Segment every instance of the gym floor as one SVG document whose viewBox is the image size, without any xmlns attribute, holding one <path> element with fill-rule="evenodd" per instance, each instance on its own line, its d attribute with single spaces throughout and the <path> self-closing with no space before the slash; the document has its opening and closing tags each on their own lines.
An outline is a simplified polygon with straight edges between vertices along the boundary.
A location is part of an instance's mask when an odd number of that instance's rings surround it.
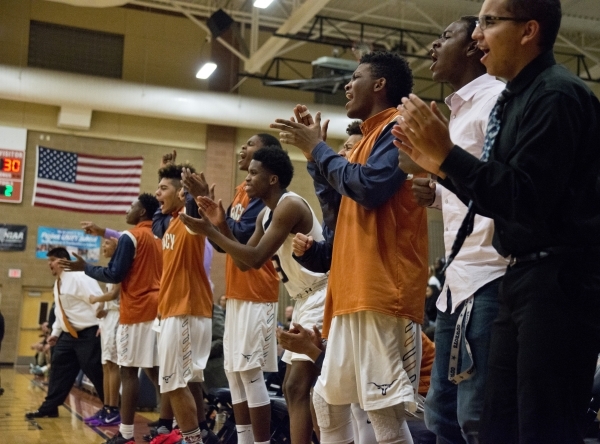
<svg viewBox="0 0 600 444">
<path fill-rule="evenodd" d="M 91 416 L 103 405 L 98 398 L 82 390 L 76 388 L 72 389 L 63 406 L 59 407 L 59 418 L 43 418 L 30 421 L 26 420 L 24 416 L 27 411 L 36 410 L 45 399 L 47 387 L 42 384 L 43 380 L 30 374 L 28 368 L 0 367 L 0 385 L 4 390 L 4 394 L 0 398 L 0 442 L 6 443 L 25 444 L 101 444 L 118 432 L 118 426 L 98 428 L 88 426 L 83 422 L 83 418 Z M 149 433 L 148 422 L 158 419 L 158 414 L 153 412 L 137 412 L 135 418 L 135 438 L 137 443 L 143 443 L 142 435 Z"/>
</svg>

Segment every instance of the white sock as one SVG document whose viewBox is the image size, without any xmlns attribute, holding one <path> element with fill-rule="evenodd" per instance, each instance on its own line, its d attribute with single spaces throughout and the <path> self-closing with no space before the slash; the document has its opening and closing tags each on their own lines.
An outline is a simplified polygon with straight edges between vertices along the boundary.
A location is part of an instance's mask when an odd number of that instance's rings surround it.
<svg viewBox="0 0 600 444">
<path fill-rule="evenodd" d="M 123 424 L 121 423 L 119 427 L 119 431 L 124 438 L 129 439 L 133 438 L 134 434 L 134 426 L 133 424 L 129 425 Z"/>
<path fill-rule="evenodd" d="M 189 444 L 202 444 L 202 439 L 201 432 L 199 428 L 197 428 L 193 430 L 188 432 L 183 432 L 182 430 L 182 436 L 184 441 Z"/>
<path fill-rule="evenodd" d="M 256 442 L 253 444 L 270 444 L 270 441 L 266 441 L 264 442 Z"/>
<path fill-rule="evenodd" d="M 238 444 L 253 444 L 254 440 L 252 428 L 252 424 L 248 425 L 236 425 L 237 434 L 237 438 Z"/>
</svg>

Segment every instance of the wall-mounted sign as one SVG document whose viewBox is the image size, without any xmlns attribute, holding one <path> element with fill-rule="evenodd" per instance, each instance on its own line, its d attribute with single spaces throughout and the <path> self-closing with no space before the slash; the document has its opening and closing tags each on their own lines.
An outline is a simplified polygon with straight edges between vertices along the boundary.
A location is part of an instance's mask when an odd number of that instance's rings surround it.
<svg viewBox="0 0 600 444">
<path fill-rule="evenodd" d="M 21 269 L 9 269 L 8 272 L 8 277 L 11 278 L 21 278 Z"/>
<path fill-rule="evenodd" d="M 23 184 L 25 161 L 25 152 L 27 131 L 25 129 L 0 126 L 0 203 L 21 203 L 23 194 Z"/>
<path fill-rule="evenodd" d="M 26 247 L 27 233 L 27 226 L 23 225 L 18 225 L 0 224 L 0 251 L 24 251 Z"/>
<path fill-rule="evenodd" d="M 84 230 L 65 229 L 61 229 L 45 227 L 38 227 L 38 231 L 36 251 L 36 258 L 43 259 L 47 259 L 47 253 L 54 248 L 59 247 L 65 247 L 70 254 L 75 253 L 82 257 L 89 262 L 98 262 L 100 254 L 101 238 L 97 236 L 85 234 Z"/>
</svg>

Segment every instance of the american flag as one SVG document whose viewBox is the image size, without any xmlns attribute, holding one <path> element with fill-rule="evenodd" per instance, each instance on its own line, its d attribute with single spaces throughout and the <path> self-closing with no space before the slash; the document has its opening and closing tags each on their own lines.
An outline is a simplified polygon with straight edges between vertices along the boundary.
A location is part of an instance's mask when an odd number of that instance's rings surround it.
<svg viewBox="0 0 600 444">
<path fill-rule="evenodd" d="M 140 183 L 143 161 L 143 157 L 115 157 L 93 156 L 58 150 L 37 146 L 36 180 L 34 190 L 32 205 L 58 209 L 82 212 L 110 214 L 122 214 L 128 210 L 131 204 L 138 196 L 140 192 Z"/>
</svg>

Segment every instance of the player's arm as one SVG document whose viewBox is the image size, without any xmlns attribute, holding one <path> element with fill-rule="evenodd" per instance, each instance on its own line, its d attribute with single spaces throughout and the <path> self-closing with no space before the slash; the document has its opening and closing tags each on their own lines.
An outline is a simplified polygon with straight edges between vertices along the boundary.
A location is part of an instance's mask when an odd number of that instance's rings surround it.
<svg viewBox="0 0 600 444">
<path fill-rule="evenodd" d="M 121 284 L 114 284 L 113 288 L 109 291 L 103 295 L 99 296 L 90 295 L 89 302 L 92 304 L 100 302 L 101 303 L 108 302 L 117 299 L 120 293 Z"/>
<path fill-rule="evenodd" d="M 229 231 L 231 232 L 231 235 L 241 243 L 246 244 L 252 236 L 254 234 L 256 222 L 258 216 L 264 208 L 264 203 L 259 199 L 251 199 L 249 204 L 246 208 L 239 220 L 235 220 L 230 216 L 231 212 L 231 206 L 227 209 L 226 214 L 225 221 Z M 212 245 L 221 253 L 226 252 L 214 244 Z M 227 235 L 227 230 L 223 227 L 219 227 L 220 231 Z"/>
<path fill-rule="evenodd" d="M 334 235 L 334 231 L 323 225 L 323 231 L 324 241 L 316 242 L 312 242 L 308 248 L 304 250 L 302 254 L 296 253 L 296 247 L 294 250 L 293 258 L 305 268 L 311 271 L 319 273 L 325 273 L 329 271 L 331 265 Z"/>
<path fill-rule="evenodd" d="M 92 221 L 81 221 L 81 226 L 85 233 L 99 236 L 108 239 L 113 238 L 117 239 L 121 236 L 121 232 L 115 230 L 110 228 L 106 228 L 100 227 Z"/>
<path fill-rule="evenodd" d="M 388 201 L 397 191 L 406 178 L 406 174 L 398 168 L 398 156 L 397 149 L 393 143 L 395 137 L 390 133 L 391 123 L 385 129 L 377 140 L 365 165 L 348 162 L 345 158 L 340 156 L 324 142 L 320 142 L 314 149 L 312 153 L 317 167 L 332 187 L 341 194 L 346 196 L 368 209 L 374 209 Z"/>
<path fill-rule="evenodd" d="M 250 238 L 252 237 L 258 216 L 265 207 L 265 206 L 261 199 L 250 199 L 250 202 L 238 222 L 230 217 L 226 217 L 226 222 L 232 234 L 240 243 L 247 244 Z"/>
<path fill-rule="evenodd" d="M 294 199 L 285 199 L 275 208 L 269 229 L 260 235 L 260 224 L 258 224 L 254 234 L 246 245 L 240 243 L 235 240 L 228 238 L 218 231 L 204 216 L 203 210 L 198 208 L 203 219 L 192 219 L 183 214 L 179 216 L 185 225 L 193 231 L 204 234 L 232 257 L 251 268 L 259 269 L 266 261 L 270 260 L 289 235 L 299 223 L 309 209 L 303 201 Z"/>
<path fill-rule="evenodd" d="M 136 249 L 134 244 L 129 236 L 122 236 L 117 245 L 117 247 L 107 267 L 96 266 L 86 263 L 80 256 L 76 255 L 76 261 L 61 260 L 60 263 L 66 271 L 83 271 L 92 278 L 102 282 L 115 283 L 119 283 L 124 279 L 132 265 Z"/>
<path fill-rule="evenodd" d="M 335 230 L 336 222 L 342 195 L 328 182 L 319 169 L 314 161 L 309 161 L 307 164 L 307 170 L 310 176 L 312 177 L 316 195 L 323 213 L 323 223 L 332 230 Z"/>
</svg>

